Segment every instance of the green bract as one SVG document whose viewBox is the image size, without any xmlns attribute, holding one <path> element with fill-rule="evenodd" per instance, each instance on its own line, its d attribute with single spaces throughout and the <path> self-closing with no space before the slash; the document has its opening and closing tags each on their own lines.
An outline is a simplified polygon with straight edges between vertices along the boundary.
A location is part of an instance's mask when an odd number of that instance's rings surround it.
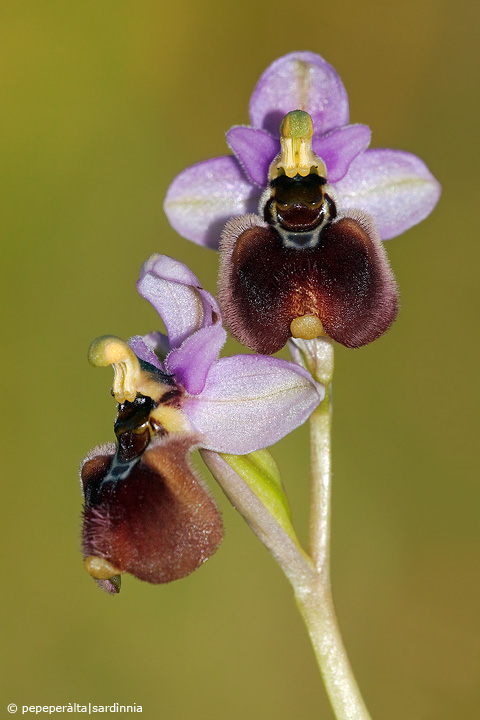
<svg viewBox="0 0 480 720">
<path fill-rule="evenodd" d="M 290 506 L 284 490 L 279 471 L 275 461 L 269 452 L 264 449 L 244 455 L 237 455 L 220 453 L 220 455 L 245 482 L 260 500 L 274 518 L 296 544 L 301 547 L 292 524 Z"/>
</svg>

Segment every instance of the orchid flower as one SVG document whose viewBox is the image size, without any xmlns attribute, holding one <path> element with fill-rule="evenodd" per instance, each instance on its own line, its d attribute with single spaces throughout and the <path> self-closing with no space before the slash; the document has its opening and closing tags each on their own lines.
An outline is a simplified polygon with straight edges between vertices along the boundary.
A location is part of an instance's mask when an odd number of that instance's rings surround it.
<svg viewBox="0 0 480 720">
<path fill-rule="evenodd" d="M 185 265 L 165 256 L 153 255 L 142 267 L 138 284 L 139 293 L 155 307 L 166 327 L 167 335 L 158 332 L 132 338 L 128 344 L 115 337 L 105 336 L 94 341 L 89 352 L 90 363 L 96 366 L 114 365 L 115 374 L 112 392 L 118 404 L 115 432 L 118 443 L 99 446 L 88 454 L 80 470 L 85 500 L 83 532 L 83 547 L 87 570 L 106 591 L 117 592 L 120 572 L 128 572 L 151 583 L 162 583 L 188 575 L 213 554 L 222 540 L 222 523 L 213 501 L 190 465 L 189 455 L 196 447 L 223 453 L 246 454 L 271 445 L 303 423 L 324 397 L 324 388 L 304 369 L 287 361 L 260 355 L 240 355 L 217 359 L 226 337 L 217 303 Z"/>
<path fill-rule="evenodd" d="M 367 125 L 349 123 L 348 98 L 341 79 L 332 66 L 317 54 L 310 52 L 293 52 L 276 60 L 263 73 L 251 97 L 249 107 L 251 126 L 235 126 L 227 132 L 227 140 L 233 154 L 204 161 L 185 170 L 176 177 L 166 195 L 164 208 L 171 225 L 184 237 L 198 244 L 218 249 L 221 229 L 230 218 L 256 211 L 264 189 L 268 183 L 268 171 L 271 163 L 280 150 L 279 125 L 288 112 L 299 109 L 310 113 L 313 125 L 312 149 L 326 164 L 329 183 L 334 187 L 341 213 L 351 209 L 358 209 L 373 216 L 382 240 L 393 238 L 424 219 L 433 209 L 440 195 L 440 186 L 423 162 L 416 156 L 399 150 L 369 149 L 371 133 Z"/>
<path fill-rule="evenodd" d="M 348 347 L 359 347 L 383 335 L 395 318 L 399 302 L 396 283 L 381 241 L 394 237 L 424 219 L 432 210 L 440 196 L 440 186 L 420 158 L 404 151 L 368 148 L 371 134 L 367 125 L 349 125 L 348 99 L 340 77 L 324 59 L 311 52 L 294 52 L 275 61 L 262 75 L 250 100 L 251 126 L 235 126 L 226 133 L 233 155 L 208 160 L 182 171 L 169 187 L 164 206 L 169 221 L 180 234 L 196 243 L 221 250 L 219 298 L 226 325 L 237 339 L 257 352 L 274 353 L 291 337 L 305 339 L 326 336 Z"/>
</svg>

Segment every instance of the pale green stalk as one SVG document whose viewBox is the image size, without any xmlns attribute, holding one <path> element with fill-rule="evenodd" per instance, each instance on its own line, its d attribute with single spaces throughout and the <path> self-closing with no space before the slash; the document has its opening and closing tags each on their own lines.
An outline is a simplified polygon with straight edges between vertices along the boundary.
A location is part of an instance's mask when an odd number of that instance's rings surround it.
<svg viewBox="0 0 480 720">
<path fill-rule="evenodd" d="M 201 451 L 204 460 L 234 505 L 273 555 L 293 586 L 297 603 L 307 628 L 336 720 L 371 720 L 352 672 L 338 626 L 333 602 L 330 578 L 331 457 L 331 385 L 333 373 L 333 345 L 329 339 L 318 339 L 310 341 L 294 340 L 291 348 L 294 359 L 308 369 L 314 378 L 325 386 L 326 396 L 310 418 L 311 468 L 310 558 L 303 552 L 294 533 L 280 516 L 272 513 L 253 490 L 254 485 L 246 470 L 239 475 L 228 463 L 228 456 L 221 457 L 210 451 Z"/>
<path fill-rule="evenodd" d="M 370 720 L 369 714 L 356 683 L 340 633 L 333 601 L 330 576 L 331 474 L 331 454 L 332 384 L 334 365 L 333 343 L 328 339 L 318 339 L 311 341 L 294 341 L 293 354 L 311 373 L 314 378 L 325 386 L 325 398 L 310 418 L 311 464 L 310 552 L 314 565 L 313 576 L 307 591 L 294 586 L 297 603 L 306 624 L 329 698 L 337 720 Z"/>
</svg>

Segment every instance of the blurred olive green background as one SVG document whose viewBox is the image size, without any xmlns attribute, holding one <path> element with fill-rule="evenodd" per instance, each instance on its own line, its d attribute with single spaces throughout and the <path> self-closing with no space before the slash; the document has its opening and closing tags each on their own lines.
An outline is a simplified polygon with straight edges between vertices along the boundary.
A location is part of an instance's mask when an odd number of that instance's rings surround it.
<svg viewBox="0 0 480 720">
<path fill-rule="evenodd" d="M 5 2 L 0 21 L 1 106 L 3 354 L 2 391 L 3 450 L 2 591 L 2 718 L 7 704 L 138 703 L 147 719 L 186 720 L 333 718 L 288 584 L 269 555 L 215 487 L 224 516 L 227 538 L 216 556 L 190 578 L 167 586 L 150 586 L 126 577 L 119 597 L 103 595 L 83 570 L 79 547 L 81 501 L 77 477 L 78 462 L 90 447 L 111 439 L 115 406 L 109 395 L 111 370 L 92 370 L 85 359 L 90 339 L 106 333 L 127 337 L 159 328 L 153 309 L 136 295 L 135 282 L 141 263 L 153 252 L 170 254 L 189 264 L 209 289 L 215 289 L 217 256 L 176 236 L 164 217 L 161 203 L 171 179 L 186 165 L 227 152 L 223 133 L 233 124 L 248 123 L 248 98 L 260 74 L 273 59 L 289 51 L 307 49 L 321 53 L 340 73 L 351 98 L 351 120 L 372 126 L 373 146 L 401 148 L 420 155 L 443 184 L 443 197 L 433 216 L 387 246 L 402 292 L 402 309 L 397 324 L 383 339 L 360 351 L 338 350 L 335 389 L 333 539 L 334 592 L 342 631 L 360 686 L 374 718 L 394 720 L 472 720 L 480 717 L 478 403 L 479 197 L 478 142 L 479 8 L 468 0 L 389 3 L 378 1 L 200 3 L 108 0 L 57 2 Z M 301 538 L 307 537 L 308 449 L 306 428 L 301 428 L 275 448 Z"/>
</svg>

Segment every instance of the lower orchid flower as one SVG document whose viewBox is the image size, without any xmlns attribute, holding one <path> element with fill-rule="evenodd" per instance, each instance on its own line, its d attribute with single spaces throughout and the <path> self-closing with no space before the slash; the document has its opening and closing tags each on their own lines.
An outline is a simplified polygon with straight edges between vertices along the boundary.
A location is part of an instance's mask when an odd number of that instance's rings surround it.
<svg viewBox="0 0 480 720">
<path fill-rule="evenodd" d="M 100 337 L 91 344 L 89 359 L 93 366 L 113 365 L 115 373 L 112 392 L 118 404 L 118 413 L 114 428 L 118 444 L 101 445 L 88 454 L 82 465 L 81 477 L 84 494 L 83 549 L 87 570 L 108 593 L 118 592 L 120 574 L 125 571 L 151 583 L 162 583 L 186 576 L 209 558 L 219 546 L 223 535 L 221 518 L 212 499 L 190 463 L 189 456 L 196 447 L 229 454 L 246 454 L 271 445 L 303 423 L 324 397 L 324 388 L 303 368 L 283 360 L 265 356 L 245 355 L 217 358 L 226 338 L 217 303 L 185 265 L 164 256 L 154 255 L 142 267 L 138 284 L 139 293 L 153 304 L 165 324 L 167 334 L 153 333 L 144 337 L 136 336 L 127 343 L 113 336 Z"/>
</svg>

